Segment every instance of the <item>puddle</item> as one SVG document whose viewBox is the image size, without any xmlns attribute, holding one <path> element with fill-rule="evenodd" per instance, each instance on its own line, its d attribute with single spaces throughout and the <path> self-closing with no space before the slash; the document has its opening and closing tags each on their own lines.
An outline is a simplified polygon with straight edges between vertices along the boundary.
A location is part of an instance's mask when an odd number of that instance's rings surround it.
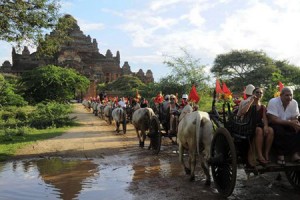
<svg viewBox="0 0 300 200">
<path fill-rule="evenodd" d="M 0 163 L 0 199 L 28 200 L 39 199 L 61 199 L 65 200 L 78 199 L 96 199 L 107 200 L 118 199 L 122 200 L 143 199 L 199 199 L 199 194 L 203 200 L 214 199 L 220 199 L 218 193 L 214 187 L 206 187 L 204 184 L 204 175 L 199 170 L 198 165 L 195 182 L 189 182 L 179 163 L 173 163 L 172 159 L 167 159 L 162 155 L 160 157 L 144 156 L 128 159 L 128 156 L 111 156 L 104 159 L 85 160 L 56 158 L 44 159 L 23 160 L 12 162 Z M 239 169 L 237 175 L 237 180 L 233 194 L 227 199 L 232 200 L 249 199 L 280 200 L 287 199 L 294 200 L 299 199 L 300 195 L 295 192 L 287 180 L 283 179 L 283 183 L 275 181 L 274 177 L 278 173 L 268 173 L 258 176 L 251 176 L 248 181 L 244 171 Z M 173 153 L 166 155 L 169 158 Z"/>
<path fill-rule="evenodd" d="M 132 195 L 127 191 L 128 185 L 131 181 L 133 172 L 131 166 L 121 166 L 116 169 L 116 167 L 105 166 L 101 166 L 100 160 L 77 160 L 54 158 L 49 159 L 27 160 L 3 163 L 0 163 L 0 199 L 20 199 L 24 200 L 41 199 L 62 199 L 66 200 L 75 199 L 133 199 Z"/>
</svg>

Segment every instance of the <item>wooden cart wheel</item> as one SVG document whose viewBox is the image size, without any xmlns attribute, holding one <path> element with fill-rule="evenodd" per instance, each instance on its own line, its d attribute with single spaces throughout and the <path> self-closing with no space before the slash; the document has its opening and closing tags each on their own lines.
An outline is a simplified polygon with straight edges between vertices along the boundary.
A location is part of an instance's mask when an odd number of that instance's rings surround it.
<svg viewBox="0 0 300 200">
<path fill-rule="evenodd" d="M 160 150 L 161 146 L 161 135 L 160 124 L 159 120 L 157 116 L 153 116 L 150 121 L 149 135 L 148 133 L 148 135 L 150 139 L 150 142 L 151 148 L 154 154 L 158 154 Z"/>
<path fill-rule="evenodd" d="M 216 129 L 216 132 L 212 141 L 211 146 L 211 157 L 209 161 L 212 170 L 212 174 L 216 187 L 218 191 L 222 196 L 227 197 L 231 195 L 234 189 L 236 183 L 237 169 L 237 159 L 236 152 L 232 137 L 226 128 L 221 127 Z"/>
<path fill-rule="evenodd" d="M 124 119 L 122 123 L 123 133 L 126 134 L 127 126 L 126 114 L 124 113 L 123 119 Z"/>
<path fill-rule="evenodd" d="M 285 171 L 287 178 L 290 183 L 296 190 L 300 191 L 300 170 L 288 170 L 286 171 Z"/>
</svg>

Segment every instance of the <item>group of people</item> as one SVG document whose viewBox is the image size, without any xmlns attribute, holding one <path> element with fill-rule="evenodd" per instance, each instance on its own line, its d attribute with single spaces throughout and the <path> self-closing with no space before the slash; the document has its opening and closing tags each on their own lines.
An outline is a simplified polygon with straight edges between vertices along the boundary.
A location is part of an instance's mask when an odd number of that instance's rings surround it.
<svg viewBox="0 0 300 200">
<path fill-rule="evenodd" d="M 257 162 L 262 165 L 267 165 L 270 161 L 269 155 L 272 146 L 274 148 L 277 154 L 277 163 L 283 166 L 285 165 L 285 156 L 291 156 L 291 162 L 300 162 L 300 133 L 299 110 L 297 101 L 293 99 L 293 91 L 291 88 L 285 87 L 280 91 L 280 96 L 271 99 L 266 106 L 261 103 L 261 100 L 263 96 L 263 89 L 258 87 L 256 88 L 251 84 L 247 86 L 245 91 L 247 98 L 240 102 L 237 114 L 238 117 L 242 117 L 248 113 L 251 106 L 255 106 L 257 115 L 256 118 L 256 127 L 255 134 L 251 143 L 254 144 L 257 155 L 257 159 L 255 161 L 251 148 L 249 148 L 248 155 L 248 164 L 253 167 Z"/>
<path fill-rule="evenodd" d="M 164 116 L 162 120 L 168 120 L 166 121 L 167 131 L 168 133 L 173 134 L 177 133 L 177 126 L 179 122 L 179 116 L 181 113 L 184 107 L 189 104 L 188 99 L 188 95 L 184 93 L 181 97 L 181 101 L 179 101 L 177 95 L 172 94 L 170 95 L 166 95 L 163 97 L 161 93 L 158 93 L 154 100 L 155 103 L 157 107 L 161 106 L 162 117 L 163 116 Z M 158 111 L 161 108 L 157 108 Z"/>
</svg>

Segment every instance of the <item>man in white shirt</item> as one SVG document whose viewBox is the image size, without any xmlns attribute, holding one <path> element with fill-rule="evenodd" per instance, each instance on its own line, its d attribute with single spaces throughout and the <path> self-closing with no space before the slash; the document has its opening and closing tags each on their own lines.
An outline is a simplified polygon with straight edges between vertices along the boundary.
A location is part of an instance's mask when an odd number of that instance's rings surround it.
<svg viewBox="0 0 300 200">
<path fill-rule="evenodd" d="M 300 162 L 300 154 L 299 156 L 300 148 L 300 124 L 298 120 L 299 110 L 297 101 L 293 99 L 293 91 L 289 88 L 286 87 L 281 90 L 280 97 L 273 98 L 269 101 L 267 109 L 267 115 L 271 126 L 274 130 L 274 140 L 273 144 L 278 152 L 278 164 L 285 165 L 284 155 L 292 155 L 292 161 L 296 162 Z"/>
<path fill-rule="evenodd" d="M 123 102 L 123 100 L 121 97 L 118 103 L 118 107 L 119 106 L 122 108 L 126 108 L 126 104 L 124 100 Z"/>
</svg>

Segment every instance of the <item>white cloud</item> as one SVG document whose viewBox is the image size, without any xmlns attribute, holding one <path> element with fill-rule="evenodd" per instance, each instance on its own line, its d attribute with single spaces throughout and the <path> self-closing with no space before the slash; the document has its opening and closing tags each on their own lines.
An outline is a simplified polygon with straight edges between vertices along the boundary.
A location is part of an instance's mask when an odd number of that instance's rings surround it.
<svg viewBox="0 0 300 200">
<path fill-rule="evenodd" d="M 95 23 L 89 22 L 85 20 L 80 19 L 76 21 L 78 21 L 78 24 L 83 32 L 94 31 L 94 30 L 99 31 L 104 29 L 105 27 L 103 23 Z"/>
<path fill-rule="evenodd" d="M 150 9 L 154 11 L 156 11 L 163 8 L 176 4 L 182 2 L 182 0 L 163 0 L 165 1 L 159 0 L 154 0 L 156 1 L 152 1 L 150 5 Z"/>
<path fill-rule="evenodd" d="M 224 50 L 228 50 L 229 46 L 232 49 L 248 49 L 263 50 L 272 57 L 278 59 L 292 59 L 295 64 L 300 64 L 299 44 L 300 40 L 299 38 L 300 30 L 296 25 L 297 21 L 300 17 L 300 7 L 292 12 L 286 12 L 287 10 L 291 10 L 290 7 L 285 7 L 286 10 L 276 9 L 268 5 L 259 2 L 245 9 L 237 11 L 227 18 L 224 24 L 221 24 L 222 30 L 218 36 L 223 46 L 225 47 Z"/>
</svg>

